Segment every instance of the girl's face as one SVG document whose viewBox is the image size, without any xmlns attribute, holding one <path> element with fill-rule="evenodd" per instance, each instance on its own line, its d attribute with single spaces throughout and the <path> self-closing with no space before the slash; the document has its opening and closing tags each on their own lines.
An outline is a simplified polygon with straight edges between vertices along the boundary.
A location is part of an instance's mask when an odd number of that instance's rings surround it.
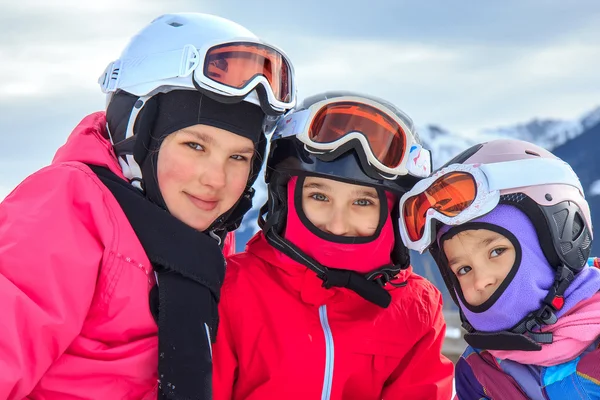
<svg viewBox="0 0 600 400">
<path fill-rule="evenodd" d="M 302 210 L 311 223 L 324 232 L 338 236 L 359 237 L 365 237 L 372 236 L 377 229 L 380 219 L 380 201 L 377 191 L 371 187 L 355 185 L 318 177 L 306 177 L 302 189 Z"/>
<path fill-rule="evenodd" d="M 157 177 L 160 190 L 169 212 L 184 223 L 200 231 L 207 229 L 218 217 L 233 207 L 241 196 L 246 186 L 255 149 L 251 140 L 222 129 L 205 125 L 195 125 L 173 133 L 166 137 L 160 147 L 158 156 Z"/>
<path fill-rule="evenodd" d="M 450 271 L 456 275 L 465 300 L 472 306 L 479 306 L 489 299 L 510 272 L 515 262 L 516 256 L 515 248 L 511 241 L 504 236 L 496 232 L 484 229 L 462 231 L 443 243 L 443 250 L 447 258 Z"/>
</svg>

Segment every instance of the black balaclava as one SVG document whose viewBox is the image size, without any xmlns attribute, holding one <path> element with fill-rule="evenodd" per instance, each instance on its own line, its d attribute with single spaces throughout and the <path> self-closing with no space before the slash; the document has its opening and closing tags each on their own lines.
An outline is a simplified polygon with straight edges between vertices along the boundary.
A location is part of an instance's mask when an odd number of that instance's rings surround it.
<svg viewBox="0 0 600 400">
<path fill-rule="evenodd" d="M 133 151 L 134 158 L 140 167 L 143 175 L 143 186 L 145 194 L 148 199 L 166 210 L 167 208 L 159 188 L 157 177 L 157 167 L 158 155 L 161 144 L 168 135 L 184 128 L 200 124 L 217 127 L 247 138 L 253 142 L 256 149 L 260 150 L 260 143 L 263 136 L 263 125 L 265 114 L 259 106 L 244 101 L 233 104 L 226 104 L 218 102 L 197 91 L 187 90 L 176 90 L 165 93 L 159 93 L 147 101 L 138 118 L 134 128 L 135 136 L 135 143 Z M 128 119 L 137 97 L 125 92 L 120 92 L 114 96 L 107 110 L 107 123 L 115 145 L 124 139 Z M 254 162 L 252 174 L 259 173 Z"/>
</svg>

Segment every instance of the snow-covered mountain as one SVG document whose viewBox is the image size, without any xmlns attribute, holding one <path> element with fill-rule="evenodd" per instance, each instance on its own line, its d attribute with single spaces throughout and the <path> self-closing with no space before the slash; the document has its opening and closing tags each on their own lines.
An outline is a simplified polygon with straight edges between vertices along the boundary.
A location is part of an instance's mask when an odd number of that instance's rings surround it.
<svg viewBox="0 0 600 400">
<path fill-rule="evenodd" d="M 549 150 L 556 148 L 579 135 L 588 129 L 600 123 L 600 106 L 575 121 L 566 121 L 550 119 L 535 119 L 529 122 L 508 127 L 502 127 L 491 129 L 483 129 L 475 135 L 468 136 L 458 133 L 448 131 L 436 125 L 429 125 L 419 128 L 418 132 L 426 148 L 431 149 L 433 154 L 434 167 L 439 167 L 454 156 L 472 145 L 483 141 L 501 138 L 512 138 L 524 140 L 535 143 Z"/>
</svg>

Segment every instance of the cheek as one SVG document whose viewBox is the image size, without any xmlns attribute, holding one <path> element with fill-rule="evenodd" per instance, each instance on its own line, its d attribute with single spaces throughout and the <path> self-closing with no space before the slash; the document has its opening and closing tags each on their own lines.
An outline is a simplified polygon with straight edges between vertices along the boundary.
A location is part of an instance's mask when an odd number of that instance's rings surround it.
<svg viewBox="0 0 600 400">
<path fill-rule="evenodd" d="M 378 226 L 380 217 L 379 210 L 374 207 L 365 207 L 365 209 L 355 213 L 356 214 L 352 216 L 351 220 L 357 232 L 362 236 L 370 236 L 374 233 Z"/>
<path fill-rule="evenodd" d="M 478 295 L 474 289 L 473 285 L 471 283 L 470 284 L 468 279 L 462 278 L 459 283 L 460 283 L 460 287 L 464 297 L 467 303 L 474 305 L 477 303 L 478 299 Z"/>
<path fill-rule="evenodd" d="M 157 176 L 160 190 L 164 197 L 169 195 L 175 189 L 193 180 L 199 173 L 200 168 L 198 161 L 194 162 L 183 154 L 178 155 L 176 151 L 161 151 L 158 157 Z M 169 148 L 167 150 L 173 150 Z"/>
<path fill-rule="evenodd" d="M 178 165 L 178 161 L 176 157 L 174 157 L 169 147 L 162 148 L 158 155 L 157 174 L 157 178 L 160 191 L 166 202 L 175 187 L 177 187 L 179 182 L 183 180 L 183 175 L 185 175 L 185 170 Z"/>
<path fill-rule="evenodd" d="M 227 195 L 226 202 L 232 205 L 236 203 L 243 193 L 247 185 L 250 168 L 247 166 L 242 167 L 238 166 L 234 166 L 229 168 L 227 172 L 227 186 L 226 191 Z"/>
<path fill-rule="evenodd" d="M 328 208 L 324 202 L 319 202 L 312 200 L 303 200 L 302 209 L 305 215 L 312 224 L 316 226 L 321 226 L 327 223 L 327 216 L 329 215 Z"/>
<path fill-rule="evenodd" d="M 501 264 L 498 269 L 499 273 L 498 280 L 502 281 L 506 278 L 514 266 L 516 258 L 516 255 L 514 251 L 510 254 L 506 254 L 503 258 Z"/>
</svg>

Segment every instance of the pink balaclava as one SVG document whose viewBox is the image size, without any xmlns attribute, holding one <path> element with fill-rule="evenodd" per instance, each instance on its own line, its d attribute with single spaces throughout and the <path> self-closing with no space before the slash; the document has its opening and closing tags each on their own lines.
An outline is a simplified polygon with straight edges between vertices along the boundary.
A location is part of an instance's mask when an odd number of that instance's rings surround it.
<svg viewBox="0 0 600 400">
<path fill-rule="evenodd" d="M 365 274 L 386 265 L 392 265 L 391 253 L 394 246 L 395 238 L 390 212 L 395 201 L 395 195 L 386 192 L 387 208 L 385 215 L 385 221 L 381 227 L 379 233 L 367 238 L 361 238 L 350 243 L 352 238 L 342 237 L 336 242 L 325 239 L 331 234 L 326 234 L 310 223 L 307 218 L 300 218 L 299 213 L 303 213 L 300 203 L 296 204 L 296 191 L 302 191 L 301 184 L 303 180 L 296 177 L 292 177 L 287 184 L 287 219 L 284 237 L 308 255 L 321 264 L 329 268 L 349 270 Z M 302 220 L 307 221 L 308 227 Z"/>
</svg>

